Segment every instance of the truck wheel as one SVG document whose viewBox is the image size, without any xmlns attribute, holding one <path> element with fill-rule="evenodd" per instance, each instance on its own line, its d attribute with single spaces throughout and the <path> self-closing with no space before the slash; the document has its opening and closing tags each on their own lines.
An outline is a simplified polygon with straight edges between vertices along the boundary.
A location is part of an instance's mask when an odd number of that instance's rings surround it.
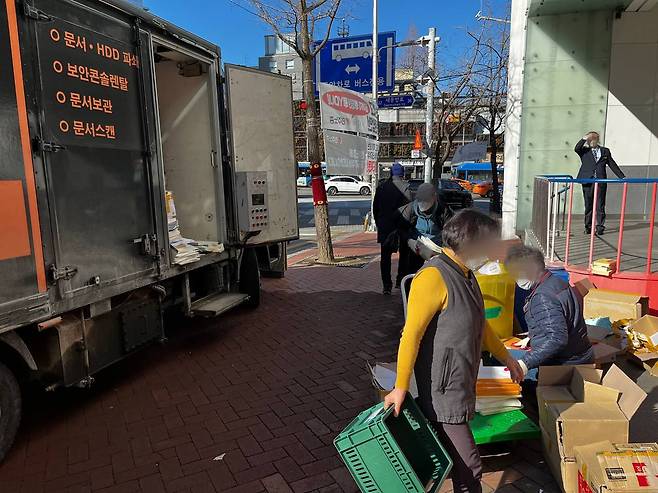
<svg viewBox="0 0 658 493">
<path fill-rule="evenodd" d="M 256 251 L 252 247 L 244 250 L 240 268 L 240 275 L 239 288 L 240 292 L 249 295 L 249 299 L 244 305 L 254 308 L 259 307 L 261 296 L 260 275 Z"/>
<path fill-rule="evenodd" d="M 20 387 L 13 373 L 4 365 L 0 362 L 0 464 L 12 446 L 14 440 L 20 423 L 22 406 Z"/>
</svg>

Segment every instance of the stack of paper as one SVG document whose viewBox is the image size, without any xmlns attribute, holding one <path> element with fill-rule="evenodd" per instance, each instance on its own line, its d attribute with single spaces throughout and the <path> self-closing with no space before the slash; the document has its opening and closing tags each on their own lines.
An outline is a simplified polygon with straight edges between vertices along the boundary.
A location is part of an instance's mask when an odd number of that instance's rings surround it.
<svg viewBox="0 0 658 493">
<path fill-rule="evenodd" d="M 210 253 L 222 253 L 224 250 L 224 245 L 220 243 L 212 241 L 194 240 L 190 243 L 195 247 L 196 247 L 199 252 L 203 254 Z"/>
<path fill-rule="evenodd" d="M 612 273 L 616 272 L 616 260 L 601 258 L 603 259 L 598 259 L 592 262 L 591 266 L 591 270 L 593 274 L 598 275 L 609 277 Z"/>
<path fill-rule="evenodd" d="M 178 265 L 183 265 L 195 262 L 200 260 L 199 250 L 194 246 L 192 241 L 183 237 L 180 232 L 179 225 L 176 214 L 173 193 L 169 191 L 165 191 L 165 196 L 168 226 L 168 232 L 170 245 L 173 251 L 173 258 L 172 263 Z"/>
<path fill-rule="evenodd" d="M 508 369 L 500 366 L 484 366 L 480 365 L 476 387 L 476 411 L 483 415 L 488 415 L 501 413 L 517 409 L 521 409 L 522 405 L 519 399 L 521 396 L 521 390 L 520 386 L 512 381 Z"/>
</svg>

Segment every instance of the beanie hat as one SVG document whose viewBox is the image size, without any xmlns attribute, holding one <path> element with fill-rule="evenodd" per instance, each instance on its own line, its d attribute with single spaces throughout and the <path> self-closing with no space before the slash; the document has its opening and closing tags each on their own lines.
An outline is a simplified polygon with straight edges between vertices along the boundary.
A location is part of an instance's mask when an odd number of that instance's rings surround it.
<svg viewBox="0 0 658 493">
<path fill-rule="evenodd" d="M 404 176 L 404 170 L 401 164 L 399 163 L 394 163 L 391 168 L 391 176 L 397 176 L 399 177 Z"/>
</svg>

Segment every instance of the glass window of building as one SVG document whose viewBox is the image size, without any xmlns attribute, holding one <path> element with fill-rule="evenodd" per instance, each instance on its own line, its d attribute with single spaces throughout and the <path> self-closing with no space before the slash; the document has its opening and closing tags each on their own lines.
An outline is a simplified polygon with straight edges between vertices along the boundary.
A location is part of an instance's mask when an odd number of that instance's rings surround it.
<svg viewBox="0 0 658 493">
<path fill-rule="evenodd" d="M 294 59 L 290 59 L 292 60 L 286 60 L 286 69 L 289 70 L 294 70 L 295 66 L 295 62 Z"/>
<path fill-rule="evenodd" d="M 268 60 L 268 68 L 270 71 L 274 71 L 277 70 L 277 61 L 275 60 Z"/>
</svg>

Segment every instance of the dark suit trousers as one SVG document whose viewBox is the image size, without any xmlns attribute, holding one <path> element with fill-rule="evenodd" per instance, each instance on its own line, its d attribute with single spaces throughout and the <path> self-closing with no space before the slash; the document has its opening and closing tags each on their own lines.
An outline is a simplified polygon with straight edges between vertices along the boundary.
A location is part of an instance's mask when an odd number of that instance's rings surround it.
<svg viewBox="0 0 658 493">
<path fill-rule="evenodd" d="M 584 220 L 585 228 L 589 230 L 592 228 L 592 217 L 594 201 L 594 184 L 583 184 L 582 187 L 585 206 L 585 216 Z M 606 195 L 607 189 L 607 184 L 599 182 L 597 194 L 596 215 L 596 228 L 604 228 L 606 215 L 605 210 Z"/>
<path fill-rule="evenodd" d="M 391 289 L 393 285 L 391 278 L 391 258 L 394 251 L 383 243 L 382 242 L 381 247 L 380 267 L 382 283 L 384 289 Z M 399 246 L 399 259 L 396 280 L 396 285 L 398 285 L 403 277 L 407 274 L 409 257 L 411 252 L 402 239 Z"/>
</svg>

